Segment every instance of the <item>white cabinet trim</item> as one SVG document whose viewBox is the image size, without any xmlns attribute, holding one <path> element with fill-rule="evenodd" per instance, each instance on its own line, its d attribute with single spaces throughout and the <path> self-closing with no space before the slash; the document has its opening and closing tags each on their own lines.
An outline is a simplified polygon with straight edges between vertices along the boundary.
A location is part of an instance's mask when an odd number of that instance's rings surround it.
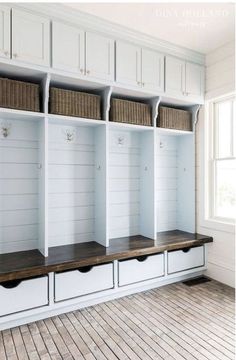
<svg viewBox="0 0 236 360">
<path fill-rule="evenodd" d="M 10 50 L 11 52 L 10 35 L 11 35 L 10 22 L 11 10 L 7 7 L 0 5 L 0 13 L 2 13 L 3 26 L 2 30 L 4 31 L 0 33 L 1 40 L 3 44 L 3 46 L 4 47 L 0 48 L 0 57 L 6 58 L 10 58 L 11 55 Z"/>
</svg>

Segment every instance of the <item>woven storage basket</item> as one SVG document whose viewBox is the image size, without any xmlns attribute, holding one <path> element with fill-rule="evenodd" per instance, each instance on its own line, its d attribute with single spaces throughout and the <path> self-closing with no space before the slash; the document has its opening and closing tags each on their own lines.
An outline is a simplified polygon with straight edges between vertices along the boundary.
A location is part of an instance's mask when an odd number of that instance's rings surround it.
<svg viewBox="0 0 236 360">
<path fill-rule="evenodd" d="M 82 92 L 68 90 L 56 88 L 51 87 L 50 90 L 50 113 L 55 114 L 69 116 L 73 116 L 94 119 L 101 119 L 101 97 L 97 95 L 90 94 Z"/>
<path fill-rule="evenodd" d="M 175 129 L 177 130 L 192 131 L 192 115 L 190 111 L 183 110 L 165 107 L 164 106 L 160 106 L 159 111 L 159 113 L 157 121 L 157 126 L 163 128 Z"/>
<path fill-rule="evenodd" d="M 0 78 L 0 107 L 31 111 L 38 112 L 40 111 L 40 86 L 36 84 L 28 83 L 26 82 L 13 80 L 5 78 Z"/>
<path fill-rule="evenodd" d="M 131 101 L 119 99 L 112 98 L 111 102 L 110 121 L 116 122 L 127 123 L 150 126 L 152 125 L 151 118 L 151 107 L 147 104 Z"/>
</svg>

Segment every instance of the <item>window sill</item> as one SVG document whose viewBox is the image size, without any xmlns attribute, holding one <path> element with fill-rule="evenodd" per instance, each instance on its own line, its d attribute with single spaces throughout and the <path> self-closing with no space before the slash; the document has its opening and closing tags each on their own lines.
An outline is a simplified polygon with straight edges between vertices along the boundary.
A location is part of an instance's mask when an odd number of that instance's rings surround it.
<svg viewBox="0 0 236 360">
<path fill-rule="evenodd" d="M 235 222 L 230 223 L 219 219 L 210 218 L 208 219 L 202 219 L 199 225 L 206 228 L 213 229 L 229 233 L 235 233 L 235 226 L 236 226 Z"/>
</svg>

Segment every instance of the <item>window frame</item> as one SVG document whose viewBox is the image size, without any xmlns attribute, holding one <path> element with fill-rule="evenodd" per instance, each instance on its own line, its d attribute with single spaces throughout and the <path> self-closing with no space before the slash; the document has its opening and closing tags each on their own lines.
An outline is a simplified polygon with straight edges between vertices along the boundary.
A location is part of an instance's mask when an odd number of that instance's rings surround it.
<svg viewBox="0 0 236 360">
<path fill-rule="evenodd" d="M 236 114 L 236 110 L 235 101 L 233 104 L 231 119 L 231 126 L 233 131 L 231 131 L 231 143 L 230 156 L 222 158 L 218 157 L 218 149 L 216 149 L 218 130 L 218 122 L 216 127 L 214 123 L 215 107 L 220 103 L 229 100 L 236 100 L 236 93 L 232 93 L 227 95 L 213 99 L 208 100 L 205 104 L 204 119 L 204 149 L 203 154 L 204 158 L 203 161 L 204 165 L 203 182 L 203 193 L 201 197 L 202 203 L 204 207 L 201 212 L 203 216 L 201 216 L 201 225 L 207 227 L 229 232 L 234 232 L 236 223 L 235 219 L 218 216 L 216 214 L 216 168 L 217 162 L 236 158 L 236 145 L 233 141 L 233 133 L 236 129 L 236 121 L 234 121 L 234 117 Z"/>
</svg>

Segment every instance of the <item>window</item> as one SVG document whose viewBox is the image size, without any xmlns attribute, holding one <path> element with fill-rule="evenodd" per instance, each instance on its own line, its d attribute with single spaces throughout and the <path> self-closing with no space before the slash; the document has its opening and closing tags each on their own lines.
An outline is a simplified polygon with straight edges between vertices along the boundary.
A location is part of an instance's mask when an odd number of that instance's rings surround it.
<svg viewBox="0 0 236 360">
<path fill-rule="evenodd" d="M 210 103 L 210 122 L 209 135 L 210 145 L 209 150 L 210 155 L 209 162 L 209 217 L 220 221 L 233 222 L 236 217 L 236 117 L 236 101 L 234 96 L 233 96 Z"/>
</svg>

